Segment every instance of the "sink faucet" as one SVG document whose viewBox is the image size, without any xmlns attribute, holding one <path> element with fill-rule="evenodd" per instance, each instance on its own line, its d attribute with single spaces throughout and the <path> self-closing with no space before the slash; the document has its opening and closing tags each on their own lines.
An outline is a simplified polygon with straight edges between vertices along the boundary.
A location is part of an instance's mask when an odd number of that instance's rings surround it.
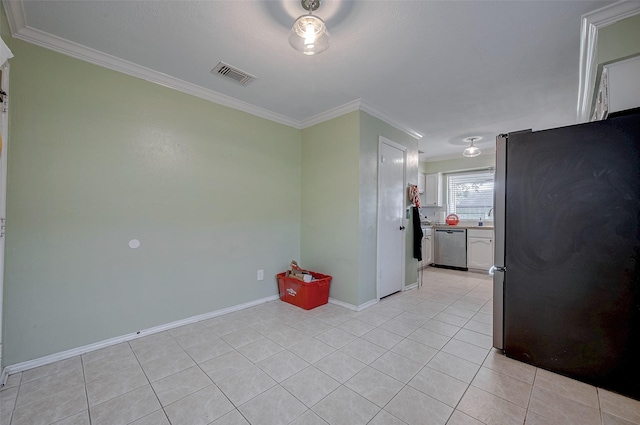
<svg viewBox="0 0 640 425">
<path fill-rule="evenodd" d="M 493 210 L 494 210 L 493 206 L 489 211 L 487 217 L 490 217 Z"/>
</svg>

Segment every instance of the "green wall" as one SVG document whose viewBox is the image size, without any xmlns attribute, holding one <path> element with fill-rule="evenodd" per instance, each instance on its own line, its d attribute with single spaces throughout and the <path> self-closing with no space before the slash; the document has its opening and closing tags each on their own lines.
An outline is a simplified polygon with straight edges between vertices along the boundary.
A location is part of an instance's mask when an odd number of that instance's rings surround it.
<svg viewBox="0 0 640 425">
<path fill-rule="evenodd" d="M 291 128 L 10 38 L 3 11 L 1 34 L 16 56 L 11 61 L 10 153 L 8 157 L 7 219 L 3 319 L 3 366 L 19 363 L 205 313 L 277 295 L 276 274 L 286 269 L 292 259 L 300 260 L 302 266 L 334 276 L 330 297 L 357 306 L 376 299 L 377 154 L 380 135 L 408 147 L 407 182 L 417 182 L 417 139 L 359 110 L 303 130 Z M 405 286 L 417 282 L 417 273 L 408 235 Z M 140 249 L 129 249 L 129 240 L 140 239 Z M 256 270 L 264 269 L 265 281 L 256 281 Z"/>
<path fill-rule="evenodd" d="M 333 276 L 329 297 L 354 305 L 358 305 L 359 272 L 358 267 L 358 212 L 359 170 L 357 165 L 359 156 L 359 113 L 356 111 L 302 130 L 302 149 L 301 172 L 302 177 L 301 212 L 301 267 Z"/>
<path fill-rule="evenodd" d="M 640 14 L 619 21 L 598 30 L 597 51 L 597 63 L 602 64 L 639 54 L 640 54 Z"/>
<path fill-rule="evenodd" d="M 377 161 L 379 137 L 384 137 L 407 147 L 407 182 L 417 182 L 418 162 L 418 141 L 405 133 L 362 111 L 356 111 L 303 130 L 302 167 L 301 257 L 303 266 L 333 275 L 330 297 L 354 305 L 359 306 L 376 299 L 377 245 Z M 417 262 L 412 256 L 411 222 L 407 226 L 405 286 L 417 282 Z"/>
<path fill-rule="evenodd" d="M 275 274 L 286 269 L 291 259 L 300 258 L 301 131 L 81 61 L 14 39 L 12 43 L 10 137 L 8 172 L 3 364 L 17 363 L 162 324 L 278 294 Z M 129 249 L 128 241 L 135 238 L 142 243 L 138 250 Z M 256 281 L 256 270 L 264 269 L 265 281 Z"/>
<path fill-rule="evenodd" d="M 463 157 L 437 161 L 421 162 L 419 165 L 420 172 L 429 173 L 460 171 L 491 167 L 495 167 L 495 153 L 493 153 L 480 155 L 476 157 L 468 158 Z"/>
<path fill-rule="evenodd" d="M 4 8 L 4 7 L 0 6 L 0 36 L 7 46 L 11 48 L 11 33 L 10 29 Z"/>
</svg>

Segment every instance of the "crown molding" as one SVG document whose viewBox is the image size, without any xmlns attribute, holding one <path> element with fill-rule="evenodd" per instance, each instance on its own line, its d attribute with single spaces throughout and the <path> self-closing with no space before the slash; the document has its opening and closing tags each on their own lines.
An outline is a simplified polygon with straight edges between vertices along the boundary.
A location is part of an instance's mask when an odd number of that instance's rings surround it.
<svg viewBox="0 0 640 425">
<path fill-rule="evenodd" d="M 409 127 L 405 124 L 374 108 L 374 107 L 367 103 L 363 101 L 361 103 L 360 109 L 365 112 L 371 115 L 404 132 L 418 140 L 419 140 L 425 135 Z"/>
<path fill-rule="evenodd" d="M 597 42 L 599 29 L 607 26 L 626 18 L 640 13 L 640 2 L 634 1 L 623 0 L 618 2 L 586 14 L 582 16 L 581 29 L 580 61 L 579 76 L 579 86 L 577 110 L 578 123 L 588 122 L 590 118 L 597 73 Z"/>
<path fill-rule="evenodd" d="M 377 118 L 419 140 L 424 136 L 401 122 L 385 114 L 366 103 L 361 99 L 357 99 L 302 121 L 297 120 L 239 100 L 168 75 L 136 64 L 79 44 L 27 26 L 22 0 L 2 0 L 7 16 L 13 37 L 68 56 L 135 77 L 169 88 L 272 121 L 298 129 L 303 129 L 357 110 L 361 110 Z"/>
<path fill-rule="evenodd" d="M 26 22 L 24 10 L 22 1 L 16 1 L 2 0 L 3 5 L 6 13 L 10 29 L 13 36 L 21 29 L 26 27 Z"/>
<path fill-rule="evenodd" d="M 280 114 L 250 104 L 168 75 L 136 64 L 96 50 L 30 27 L 26 25 L 22 1 L 13 1 L 3 0 L 13 37 L 32 44 L 81 60 L 135 77 L 225 106 L 251 114 L 272 121 L 300 129 L 300 122 Z"/>
<path fill-rule="evenodd" d="M 333 108 L 322 113 L 316 115 L 304 120 L 300 124 L 302 129 L 310 127 L 335 118 L 354 111 L 360 110 L 362 101 L 361 99 L 357 99 L 340 106 Z"/>
<path fill-rule="evenodd" d="M 307 128 L 312 126 L 338 117 L 351 112 L 360 110 L 371 115 L 419 140 L 424 136 L 422 134 L 412 129 L 408 126 L 376 109 L 367 103 L 362 99 L 357 99 L 353 101 L 329 110 L 305 120 L 301 122 L 301 128 Z"/>
</svg>

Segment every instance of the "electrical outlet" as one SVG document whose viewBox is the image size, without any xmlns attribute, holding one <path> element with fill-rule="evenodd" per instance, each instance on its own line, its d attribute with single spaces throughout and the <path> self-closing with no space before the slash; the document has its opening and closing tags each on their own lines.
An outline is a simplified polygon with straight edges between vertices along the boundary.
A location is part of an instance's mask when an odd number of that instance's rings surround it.
<svg viewBox="0 0 640 425">
<path fill-rule="evenodd" d="M 257 271 L 257 280 L 260 281 L 264 280 L 264 271 L 265 270 L 261 269 Z"/>
</svg>

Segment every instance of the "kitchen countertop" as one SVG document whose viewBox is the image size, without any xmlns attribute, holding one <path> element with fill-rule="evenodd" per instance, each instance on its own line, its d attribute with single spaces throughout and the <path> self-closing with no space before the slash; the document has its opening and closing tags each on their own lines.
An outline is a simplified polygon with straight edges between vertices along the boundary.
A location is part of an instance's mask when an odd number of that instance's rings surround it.
<svg viewBox="0 0 640 425">
<path fill-rule="evenodd" d="M 422 223 L 421 226 L 427 226 L 435 228 L 452 228 L 450 229 L 458 228 L 465 229 L 494 230 L 494 225 L 487 225 L 479 226 L 476 224 L 468 223 L 470 224 L 464 223 L 460 223 L 456 225 L 451 226 L 446 224 L 430 224 Z"/>
</svg>

